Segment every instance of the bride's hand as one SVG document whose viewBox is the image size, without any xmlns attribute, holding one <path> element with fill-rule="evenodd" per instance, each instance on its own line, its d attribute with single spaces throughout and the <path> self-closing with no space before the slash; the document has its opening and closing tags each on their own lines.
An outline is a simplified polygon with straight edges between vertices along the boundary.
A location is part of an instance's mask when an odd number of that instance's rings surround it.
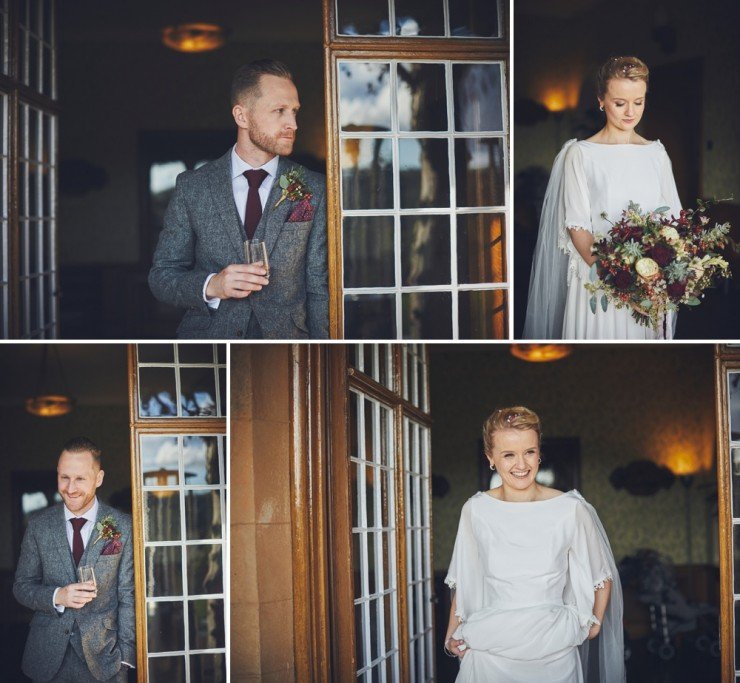
<svg viewBox="0 0 740 683">
<path fill-rule="evenodd" d="M 451 637 L 449 637 L 445 644 L 448 650 L 453 654 L 459 658 L 463 658 L 467 651 L 467 648 L 460 650 L 460 646 L 465 646 L 464 640 L 457 640 Z"/>
<path fill-rule="evenodd" d="M 590 628 L 588 635 L 588 639 L 591 640 L 597 637 L 599 633 L 601 628 L 601 624 L 593 624 Z"/>
</svg>

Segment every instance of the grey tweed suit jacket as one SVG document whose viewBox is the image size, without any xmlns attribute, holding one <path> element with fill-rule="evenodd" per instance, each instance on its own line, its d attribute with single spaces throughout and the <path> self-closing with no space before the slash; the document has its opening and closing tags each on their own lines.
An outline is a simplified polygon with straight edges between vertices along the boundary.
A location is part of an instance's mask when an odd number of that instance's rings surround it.
<svg viewBox="0 0 740 683">
<path fill-rule="evenodd" d="M 203 287 L 208 274 L 217 273 L 230 264 L 244 262 L 243 243 L 246 237 L 233 197 L 230 149 L 224 156 L 196 170 L 184 172 L 178 176 L 175 190 L 165 215 L 164 224 L 149 275 L 150 287 L 157 300 L 188 309 L 176 333 L 179 338 L 210 339 L 238 339 L 244 337 L 252 315 L 256 316 L 265 339 L 324 339 L 328 337 L 328 309 L 325 178 L 283 157 L 279 159 L 277 174 L 254 237 L 266 241 L 270 266 L 270 284 L 243 299 L 226 299 L 214 310 L 208 307 L 203 298 Z M 275 208 L 281 193 L 278 178 L 293 168 L 301 169 L 304 183 L 312 191 L 313 220 L 299 222 L 287 221 L 296 203 L 286 200 Z"/>
<path fill-rule="evenodd" d="M 122 661 L 134 664 L 136 659 L 132 536 L 131 517 L 99 501 L 98 521 L 109 515 L 113 516 L 124 546 L 119 554 L 101 555 L 107 542 L 103 539 L 94 543 L 99 533 L 94 529 L 80 563 L 94 566 L 98 592 L 97 597 L 80 609 L 67 608 L 59 614 L 51 603 L 55 589 L 78 581 L 76 569 L 67 538 L 63 508 L 61 503 L 41 511 L 31 517 L 23 540 L 12 592 L 19 602 L 34 611 L 22 662 L 22 671 L 35 681 L 49 681 L 56 675 L 62 663 L 76 621 L 85 660 L 92 675 L 102 681 L 112 678 L 120 670 Z"/>
</svg>

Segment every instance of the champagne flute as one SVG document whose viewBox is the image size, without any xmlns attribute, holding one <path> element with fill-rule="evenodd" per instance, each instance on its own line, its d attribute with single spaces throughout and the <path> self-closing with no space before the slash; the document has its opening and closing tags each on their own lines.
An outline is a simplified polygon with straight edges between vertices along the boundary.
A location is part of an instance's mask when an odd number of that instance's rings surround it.
<svg viewBox="0 0 740 683">
<path fill-rule="evenodd" d="M 263 266 L 266 271 L 265 277 L 269 280 L 270 270 L 265 241 L 259 240 L 245 240 L 244 245 L 245 263 L 250 264 L 255 264 Z"/>
</svg>

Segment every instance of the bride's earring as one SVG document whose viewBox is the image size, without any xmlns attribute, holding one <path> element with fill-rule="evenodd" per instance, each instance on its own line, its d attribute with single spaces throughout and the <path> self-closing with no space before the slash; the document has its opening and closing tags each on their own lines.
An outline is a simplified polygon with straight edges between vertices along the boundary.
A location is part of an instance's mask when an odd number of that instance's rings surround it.
<svg viewBox="0 0 740 683">
<path fill-rule="evenodd" d="M 604 110 L 604 109 L 603 105 L 600 105 L 599 109 L 602 113 Z"/>
<path fill-rule="evenodd" d="M 538 464 L 541 464 L 542 463 L 542 459 L 540 458 L 539 457 Z"/>
<path fill-rule="evenodd" d="M 495 466 L 492 464 L 489 465 L 490 470 L 495 471 Z"/>
</svg>

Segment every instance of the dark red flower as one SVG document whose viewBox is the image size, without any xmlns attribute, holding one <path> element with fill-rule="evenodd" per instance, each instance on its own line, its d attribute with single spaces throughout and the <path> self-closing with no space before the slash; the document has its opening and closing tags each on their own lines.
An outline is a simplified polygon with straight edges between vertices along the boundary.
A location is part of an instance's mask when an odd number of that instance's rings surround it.
<svg viewBox="0 0 740 683">
<path fill-rule="evenodd" d="M 685 294 L 686 286 L 687 285 L 686 281 L 675 281 L 668 284 L 667 287 L 667 292 L 670 298 L 675 299 L 680 299 Z"/>
<path fill-rule="evenodd" d="M 624 290 L 628 289 L 633 284 L 634 280 L 634 276 L 632 272 L 624 269 L 617 272 L 614 276 L 613 281 L 614 285 L 617 289 Z"/>
<path fill-rule="evenodd" d="M 660 267 L 665 267 L 670 263 L 671 263 L 675 256 L 675 250 L 669 245 L 663 242 L 660 242 L 651 248 L 649 255 Z"/>
</svg>

